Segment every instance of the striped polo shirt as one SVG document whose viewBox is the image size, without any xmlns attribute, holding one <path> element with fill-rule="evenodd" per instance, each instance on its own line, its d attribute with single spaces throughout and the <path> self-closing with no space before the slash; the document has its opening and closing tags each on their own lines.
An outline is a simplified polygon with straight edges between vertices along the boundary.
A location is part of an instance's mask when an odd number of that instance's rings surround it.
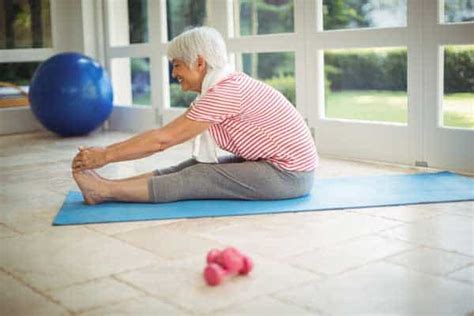
<svg viewBox="0 0 474 316">
<path fill-rule="evenodd" d="M 213 123 L 210 128 L 210 133 L 219 147 L 247 160 L 266 160 L 281 169 L 292 171 L 309 171 L 314 170 L 318 163 L 318 156 L 314 142 L 303 118 L 290 102 L 278 91 L 267 84 L 252 78 L 241 72 L 234 72 L 213 86 L 197 101 L 193 104 L 187 114 L 188 119 Z"/>
</svg>

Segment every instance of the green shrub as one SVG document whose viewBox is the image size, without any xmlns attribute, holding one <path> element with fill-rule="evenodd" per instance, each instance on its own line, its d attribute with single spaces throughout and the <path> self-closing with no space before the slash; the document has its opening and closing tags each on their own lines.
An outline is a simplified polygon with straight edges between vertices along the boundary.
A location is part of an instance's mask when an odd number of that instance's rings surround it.
<svg viewBox="0 0 474 316">
<path fill-rule="evenodd" d="M 326 72 L 326 78 L 330 81 L 332 90 L 382 90 L 405 91 L 407 86 L 407 80 L 406 51 L 401 49 L 385 53 L 361 52 L 356 50 L 348 52 L 325 52 L 325 68 L 331 69 Z"/>
<path fill-rule="evenodd" d="M 325 52 L 325 74 L 326 78 L 330 83 L 331 90 L 381 90 L 406 91 L 407 87 L 407 54 L 405 49 L 398 49 L 384 54 L 372 52 L 351 51 L 341 52 Z M 444 65 L 444 90 L 446 93 L 465 92 L 474 92 L 474 44 L 461 47 L 450 47 L 446 48 L 444 56 L 445 60 Z"/>
<path fill-rule="evenodd" d="M 444 89 L 445 93 L 466 92 L 474 92 L 474 44 L 462 47 L 448 47 L 445 49 L 444 78 Z"/>
<path fill-rule="evenodd" d="M 293 105 L 296 105 L 295 79 L 293 76 L 292 76 L 282 76 L 278 77 L 274 77 L 263 81 L 282 93 Z"/>
</svg>

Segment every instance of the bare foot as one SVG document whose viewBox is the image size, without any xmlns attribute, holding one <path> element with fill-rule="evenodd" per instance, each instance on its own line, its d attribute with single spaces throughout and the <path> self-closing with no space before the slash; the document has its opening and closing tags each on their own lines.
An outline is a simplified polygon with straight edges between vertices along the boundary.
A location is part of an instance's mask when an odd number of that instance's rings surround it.
<svg viewBox="0 0 474 316">
<path fill-rule="evenodd" d="M 91 170 L 85 170 L 83 171 L 73 172 L 73 176 L 81 191 L 83 195 L 86 204 L 92 205 L 104 202 L 107 196 L 104 191 L 105 183 L 104 179 L 100 177 L 97 173 Z"/>
</svg>

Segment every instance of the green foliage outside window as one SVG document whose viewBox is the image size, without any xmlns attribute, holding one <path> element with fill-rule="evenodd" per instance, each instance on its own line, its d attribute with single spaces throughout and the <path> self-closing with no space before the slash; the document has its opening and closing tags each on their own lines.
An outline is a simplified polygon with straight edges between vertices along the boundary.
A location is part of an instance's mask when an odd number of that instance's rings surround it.
<svg viewBox="0 0 474 316">
<path fill-rule="evenodd" d="M 325 52 L 325 65 L 330 67 L 331 70 L 326 72 L 326 77 L 329 81 L 331 90 L 383 90 L 406 91 L 407 83 L 406 49 L 391 49 L 387 52 L 350 50 L 345 50 L 341 52 Z"/>
<path fill-rule="evenodd" d="M 240 0 L 240 35 L 244 36 L 249 35 L 256 35 L 294 32 L 294 0 Z"/>
<path fill-rule="evenodd" d="M 19 86 L 28 85 L 36 69 L 40 63 L 38 62 L 28 62 L 26 63 L 0 63 L 0 81 L 8 82 Z"/>
<path fill-rule="evenodd" d="M 51 24 L 50 0 L 31 0 L 27 1 L 13 0 L 0 0 L 0 49 L 38 48 L 48 47 L 52 47 Z"/>
<path fill-rule="evenodd" d="M 444 57 L 444 89 L 445 93 L 466 92 L 474 93 L 474 45 L 465 45 L 467 46 L 447 47 L 445 48 Z"/>
<path fill-rule="evenodd" d="M 206 17 L 206 0 L 167 0 L 167 6 L 166 4 L 167 12 L 168 40 L 172 39 L 187 29 L 193 27 L 205 25 Z"/>
<path fill-rule="evenodd" d="M 129 27 L 130 39 L 130 44 L 140 43 L 144 43 L 148 42 L 148 4 L 148 0 L 128 0 Z"/>
</svg>

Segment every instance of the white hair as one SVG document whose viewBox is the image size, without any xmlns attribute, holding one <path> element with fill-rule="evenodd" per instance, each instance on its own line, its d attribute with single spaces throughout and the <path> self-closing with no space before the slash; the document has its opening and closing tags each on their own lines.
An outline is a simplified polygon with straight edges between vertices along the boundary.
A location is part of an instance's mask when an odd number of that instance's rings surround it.
<svg viewBox="0 0 474 316">
<path fill-rule="evenodd" d="M 189 66 L 194 65 L 199 54 L 203 57 L 210 68 L 222 68 L 227 64 L 228 60 L 226 45 L 221 34 L 214 28 L 202 26 L 204 27 L 198 27 L 185 31 L 173 39 L 170 43 L 167 50 L 167 55 L 169 60 L 178 59 L 182 60 Z"/>
</svg>

